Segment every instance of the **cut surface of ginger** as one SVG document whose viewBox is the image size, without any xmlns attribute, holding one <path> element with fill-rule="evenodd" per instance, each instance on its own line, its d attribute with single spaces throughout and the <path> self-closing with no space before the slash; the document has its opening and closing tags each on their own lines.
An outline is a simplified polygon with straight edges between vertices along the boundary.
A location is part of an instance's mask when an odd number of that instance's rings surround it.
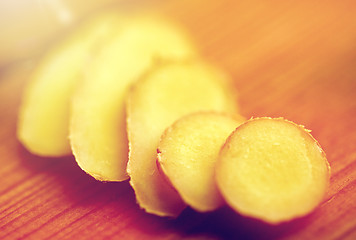
<svg viewBox="0 0 356 240">
<path fill-rule="evenodd" d="M 162 216 L 177 216 L 186 206 L 174 188 L 168 184 L 158 171 L 156 163 L 158 142 L 165 129 L 181 117 L 187 114 L 198 111 L 218 111 L 232 113 L 237 113 L 236 99 L 231 88 L 227 83 L 228 78 L 225 74 L 209 65 L 196 60 L 191 61 L 161 64 L 152 69 L 131 88 L 127 100 L 127 126 L 130 151 L 129 153 L 128 172 L 130 176 L 130 183 L 134 190 L 138 204 L 148 212 Z"/>
<path fill-rule="evenodd" d="M 226 139 L 238 126 L 244 122 L 244 118 L 240 116 L 233 116 L 212 112 L 203 112 L 201 113 L 195 113 L 184 117 L 180 119 L 167 129 L 161 138 L 158 149 L 158 163 L 160 168 L 174 188 L 178 191 L 184 202 L 196 210 L 203 212 L 215 210 L 225 203 L 216 185 L 215 178 L 215 164 L 217 160 L 219 152 Z"/>
<path fill-rule="evenodd" d="M 269 118 L 256 118 L 248 121 L 238 127 L 228 139 L 221 151 L 216 166 L 216 178 L 218 186 L 227 203 L 240 214 L 259 219 L 272 224 L 276 224 L 309 214 L 323 199 L 329 182 L 329 165 L 322 149 L 316 141 L 305 128 L 280 118 L 273 119 Z"/>
<path fill-rule="evenodd" d="M 71 151 L 68 138 L 69 114 L 69 106 L 72 93 L 79 79 L 87 61 L 108 38 L 119 30 L 122 23 L 121 19 L 116 12 L 107 12 L 85 23 L 59 43 L 45 55 L 36 68 L 29 80 L 29 84 L 25 90 L 20 109 L 17 132 L 18 138 L 27 149 L 31 152 L 38 155 L 55 157 L 67 155 L 71 154 Z"/>
<path fill-rule="evenodd" d="M 98 180 L 107 181 L 122 181 L 128 178 L 126 170 L 128 155 L 128 147 L 126 129 L 126 116 L 124 108 L 124 99 L 129 86 L 133 82 L 157 60 L 164 61 L 168 59 L 185 59 L 196 55 L 196 49 L 185 32 L 178 26 L 164 18 L 150 14 L 145 15 L 136 15 L 127 20 L 122 30 L 109 41 L 101 50 L 85 73 L 84 77 L 73 96 L 70 120 L 70 141 L 73 153 L 79 166 L 86 172 Z"/>
</svg>

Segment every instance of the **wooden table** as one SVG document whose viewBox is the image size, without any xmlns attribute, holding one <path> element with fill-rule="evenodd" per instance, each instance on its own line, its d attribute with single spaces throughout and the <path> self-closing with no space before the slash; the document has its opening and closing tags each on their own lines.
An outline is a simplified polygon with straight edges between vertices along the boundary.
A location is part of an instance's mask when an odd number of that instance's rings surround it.
<svg viewBox="0 0 356 240">
<path fill-rule="evenodd" d="M 83 239 L 112 239 L 255 239 L 280 238 L 303 239 L 356 239 L 356 1 L 345 1 L 218 1 L 184 1 L 174 0 L 170 1 L 155 1 L 139 5 L 140 1 L 134 1 L 129 7 L 151 7 L 181 22 L 191 33 L 206 58 L 225 69 L 233 76 L 236 89 L 239 93 L 242 114 L 247 117 L 267 116 L 276 117 L 282 116 L 299 124 L 305 125 L 324 148 L 331 166 L 331 183 L 325 200 L 311 215 L 277 226 L 270 226 L 254 220 L 242 217 L 227 208 L 211 213 L 201 214 L 188 209 L 177 219 L 173 220 L 145 214 L 135 203 L 134 194 L 128 183 L 100 183 L 81 171 L 72 157 L 57 159 L 41 158 L 30 154 L 17 142 L 15 134 L 17 113 L 22 91 L 30 73 L 35 66 L 36 60 L 16 63 L 1 70 L 0 93 L 0 239 Z"/>
</svg>

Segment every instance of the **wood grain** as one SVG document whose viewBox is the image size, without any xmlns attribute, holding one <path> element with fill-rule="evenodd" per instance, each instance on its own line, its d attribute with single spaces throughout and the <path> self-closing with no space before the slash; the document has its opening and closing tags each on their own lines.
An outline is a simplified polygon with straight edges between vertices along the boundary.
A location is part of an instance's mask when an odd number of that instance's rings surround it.
<svg viewBox="0 0 356 240">
<path fill-rule="evenodd" d="M 180 22 L 189 30 L 206 58 L 225 69 L 233 76 L 236 89 L 239 93 L 242 113 L 248 118 L 252 116 L 284 117 L 308 128 L 324 148 L 331 166 L 331 183 L 325 200 L 311 215 L 277 226 L 270 226 L 254 220 L 241 217 L 227 208 L 209 214 L 199 214 L 188 208 L 178 219 L 167 219 L 146 214 L 136 205 L 134 195 L 128 183 L 100 183 L 81 171 L 72 157 L 57 159 L 41 158 L 30 154 L 17 142 L 15 134 L 17 113 L 22 91 L 32 70 L 36 65 L 37 58 L 1 69 L 0 93 L 0 239 L 111 239 L 267 239 L 271 238 L 294 239 L 356 239 L 356 40 L 356 18 L 354 12 L 356 5 L 355 1 L 256 1 L 182 1 L 174 0 L 169 1 L 155 1 L 143 5 L 168 15 Z M 140 1 L 134 1 L 131 7 L 140 7 Z"/>
</svg>

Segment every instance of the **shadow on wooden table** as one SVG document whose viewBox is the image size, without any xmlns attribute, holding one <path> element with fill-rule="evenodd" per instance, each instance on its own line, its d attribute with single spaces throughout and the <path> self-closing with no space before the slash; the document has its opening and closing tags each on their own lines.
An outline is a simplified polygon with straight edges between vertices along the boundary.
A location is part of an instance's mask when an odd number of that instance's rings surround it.
<svg viewBox="0 0 356 240">
<path fill-rule="evenodd" d="M 188 208 L 176 219 L 162 218 L 146 213 L 137 206 L 133 192 L 127 181 L 119 183 L 103 183 L 96 180 L 82 171 L 76 164 L 74 157 L 54 158 L 45 158 L 34 156 L 17 143 L 18 152 L 22 167 L 26 169 L 29 174 L 27 180 L 31 186 L 31 193 L 44 208 L 40 210 L 38 218 L 48 214 L 49 218 L 28 234 L 39 232 L 47 232 L 49 237 L 71 236 L 74 228 L 76 232 L 83 232 L 89 235 L 118 236 L 126 237 L 144 236 L 151 238 L 167 237 L 193 239 L 269 239 L 276 238 L 291 230 L 295 231 L 307 224 L 309 216 L 276 226 L 267 225 L 259 221 L 241 216 L 228 207 L 224 207 L 217 211 L 209 213 L 200 213 Z M 59 201 L 53 201 L 53 197 L 59 199 Z"/>
</svg>

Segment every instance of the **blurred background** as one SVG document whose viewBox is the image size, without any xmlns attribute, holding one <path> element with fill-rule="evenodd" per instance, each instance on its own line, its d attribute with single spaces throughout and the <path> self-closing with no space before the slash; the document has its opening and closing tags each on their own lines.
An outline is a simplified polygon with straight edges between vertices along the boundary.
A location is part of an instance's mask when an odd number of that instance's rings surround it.
<svg viewBox="0 0 356 240">
<path fill-rule="evenodd" d="M 81 0 L 17 0 L 10 1 L 2 0 L 0 3 L 0 27 L 1 31 L 0 48 L 0 66 L 2 67 L 15 61 L 22 60 L 40 53 L 54 41 L 59 38 L 68 31 L 73 28 L 83 19 L 113 5 L 125 1 L 109 0 L 91 0 L 87 1 Z"/>
<path fill-rule="evenodd" d="M 285 57 L 301 60 L 308 55 L 314 55 L 315 58 L 322 59 L 322 55 L 326 57 L 345 51 L 354 50 L 355 32 L 354 2 L 349 0 L 343 1 L 283 1 L 274 0 L 266 2 L 254 0 L 246 2 L 242 1 L 207 1 L 197 0 L 191 1 L 129 0 L 71 0 L 15 0 L 9 1 L 1 0 L 0 5 L 0 27 L 1 31 L 0 46 L 0 66 L 4 66 L 18 60 L 25 59 L 41 52 L 57 39 L 76 27 L 84 19 L 105 9 L 116 7 L 123 9 L 153 9 L 164 13 L 184 23 L 191 30 L 194 37 L 199 38 L 199 43 L 204 47 L 210 43 L 220 44 L 222 49 L 230 48 L 231 54 L 235 56 L 235 60 L 246 65 L 255 58 L 262 57 L 266 60 L 278 61 L 282 54 L 285 63 Z M 260 48 L 265 50 L 259 52 Z"/>
<path fill-rule="evenodd" d="M 295 239 L 356 239 L 356 192 L 356 14 L 356 0 L 336 0 L 272 0 L 268 1 L 252 0 L 151 0 L 0 0 L 0 166 L 0 237 L 5 236 L 11 239 L 29 236 L 35 239 L 54 236 L 65 238 L 120 236 L 129 239 L 177 239 L 198 237 L 202 239 L 290 238 Z M 188 30 L 205 58 L 226 70 L 232 76 L 239 99 L 242 114 L 247 118 L 254 116 L 284 117 L 310 129 L 325 151 L 331 166 L 331 182 L 325 202 L 313 213 L 305 218 L 276 227 L 268 226 L 248 220 L 226 209 L 215 213 L 203 215 L 187 210 L 179 219 L 172 221 L 147 215 L 137 207 L 132 193 L 127 183 L 115 184 L 98 183 L 79 170 L 72 158 L 49 161 L 32 155 L 24 150 L 15 138 L 17 112 L 22 92 L 30 74 L 43 54 L 64 36 L 75 29 L 82 22 L 103 10 L 115 7 L 128 12 L 134 9 L 151 9 L 172 18 Z M 26 196 L 33 197 L 28 202 Z"/>
</svg>

